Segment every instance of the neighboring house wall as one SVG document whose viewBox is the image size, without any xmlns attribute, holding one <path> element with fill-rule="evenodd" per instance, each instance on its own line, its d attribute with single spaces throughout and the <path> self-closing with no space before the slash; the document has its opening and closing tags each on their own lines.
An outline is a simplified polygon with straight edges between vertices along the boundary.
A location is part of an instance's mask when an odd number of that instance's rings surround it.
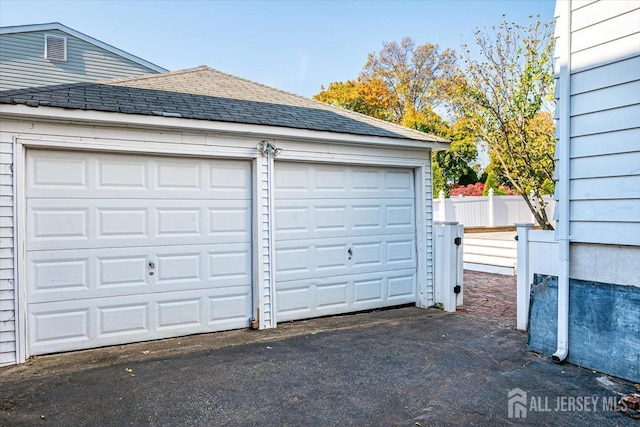
<svg viewBox="0 0 640 427">
<path fill-rule="evenodd" d="M 158 67 L 146 66 L 63 31 L 56 29 L 35 31 L 8 33 L 0 33 L 0 90 L 4 90 L 51 85 L 85 82 L 121 77 L 125 77 L 151 73 L 156 73 L 162 69 Z M 67 38 L 67 61 L 47 59 L 44 54 L 46 34 Z"/>
<path fill-rule="evenodd" d="M 640 381 L 640 231 L 640 1 L 573 1 L 569 3 L 559 0 L 556 4 L 556 52 L 558 99 L 558 129 L 562 129 L 567 119 L 564 107 L 568 105 L 569 127 L 568 142 L 564 133 L 558 135 L 558 148 L 570 143 L 569 212 L 570 230 L 569 333 L 568 360 L 583 366 L 634 381 Z M 532 285 L 529 348 L 549 355 L 556 349 L 557 299 L 557 279 L 553 276 L 536 275 Z M 557 169 L 557 179 L 563 180 L 562 171 Z M 559 213 L 565 208 L 561 200 L 558 204 Z M 568 90 L 568 98 L 560 95 Z M 529 273 L 550 273 L 537 270 Z"/>
</svg>

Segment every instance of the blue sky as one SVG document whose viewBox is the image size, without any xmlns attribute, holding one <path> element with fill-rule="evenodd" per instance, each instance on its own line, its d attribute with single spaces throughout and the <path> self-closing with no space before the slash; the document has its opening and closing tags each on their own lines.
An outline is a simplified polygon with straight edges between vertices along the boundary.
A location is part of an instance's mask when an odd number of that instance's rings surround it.
<svg viewBox="0 0 640 427">
<path fill-rule="evenodd" d="M 384 41 L 399 40 L 408 35 L 418 43 L 427 42 L 458 50 L 462 43 L 473 43 L 473 28 L 500 24 L 505 13 L 509 20 L 524 23 L 533 15 L 539 14 L 543 22 L 553 19 L 554 0 L 470 1 L 247 1 L 100 1 L 96 0 L 56 1 L 0 0 L 0 26 L 6 26 L 52 22 L 58 22 L 171 70 L 207 65 L 223 71 L 309 97 L 319 91 L 322 84 L 356 78 L 362 68 L 369 52 L 379 51 Z"/>
</svg>

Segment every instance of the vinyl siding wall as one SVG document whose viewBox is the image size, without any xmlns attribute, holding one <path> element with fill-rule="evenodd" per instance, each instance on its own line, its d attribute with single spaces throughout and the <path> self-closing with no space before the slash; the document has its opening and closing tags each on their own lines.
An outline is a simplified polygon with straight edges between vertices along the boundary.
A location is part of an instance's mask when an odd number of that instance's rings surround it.
<svg viewBox="0 0 640 427">
<path fill-rule="evenodd" d="M 0 142 L 0 365 L 15 363 L 15 353 L 16 347 L 15 338 L 16 326 L 14 300 L 15 302 L 14 285 L 14 230 L 13 205 L 12 144 L 10 138 L 6 139 L 2 138 Z"/>
<path fill-rule="evenodd" d="M 157 72 L 85 41 L 69 35 L 59 30 L 19 33 L 0 35 L 0 90 L 5 90 L 39 86 L 85 82 L 111 78 L 131 76 Z M 45 34 L 67 37 L 67 61 L 55 61 L 44 58 L 44 42 Z"/>
<path fill-rule="evenodd" d="M 426 292 L 426 306 L 430 306 L 435 303 L 434 272 L 434 249 L 433 244 L 434 240 L 433 229 L 433 201 L 432 172 L 431 163 L 426 163 L 423 167 L 425 171 L 429 171 L 424 176 L 425 206 L 424 208 L 425 218 L 427 224 L 425 232 L 426 234 Z"/>
<path fill-rule="evenodd" d="M 0 136 L 0 210 L 1 218 L 0 237 L 2 245 L 0 272 L 0 366 L 19 362 L 16 353 L 18 307 L 14 303 L 19 286 L 14 281 L 14 223 L 13 218 L 15 190 L 13 186 L 13 139 L 51 149 L 113 150 L 118 152 L 161 153 L 168 155 L 207 156 L 217 158 L 224 156 L 249 160 L 256 157 L 256 143 L 262 138 L 223 136 L 202 132 L 171 129 L 139 129 L 93 125 L 68 125 L 26 120 L 1 119 Z M 340 144 L 314 143 L 286 140 L 274 140 L 277 145 L 285 150 L 279 158 L 321 162 L 396 166 L 406 164 L 421 165 L 424 199 L 424 215 L 426 224 L 425 263 L 422 272 L 425 288 L 426 303 L 421 301 L 422 306 L 433 305 L 433 251 L 431 229 L 432 221 L 430 150 L 361 147 Z M 254 265 L 260 294 L 254 297 L 261 309 L 260 318 L 260 328 L 275 327 L 272 274 L 274 270 L 271 247 L 272 236 L 271 182 L 273 174 L 274 161 L 258 157 L 256 174 L 257 184 L 257 222 L 254 235 L 256 240 L 258 261 Z"/>
<path fill-rule="evenodd" d="M 573 1 L 571 5 L 571 42 L 570 99 L 557 101 L 570 103 L 570 133 L 571 155 L 570 190 L 571 205 L 570 218 L 571 241 L 577 243 L 640 246 L 640 1 Z M 557 30 L 569 18 L 561 14 L 564 8 L 563 2 L 558 0 L 556 8 Z M 556 63 L 563 63 L 562 52 L 557 48 Z M 564 35 L 557 31 L 558 41 Z"/>
<path fill-rule="evenodd" d="M 261 182 L 260 207 L 259 219 L 262 232 L 258 242 L 261 246 L 261 254 L 262 258 L 259 263 L 263 271 L 262 282 L 262 293 L 263 299 L 261 311 L 261 327 L 268 328 L 274 326 L 272 314 L 273 313 L 272 292 L 272 271 L 275 271 L 271 249 L 272 235 L 272 224 L 273 226 L 271 204 L 272 190 L 273 160 L 266 158 L 261 162 L 259 173 L 259 178 Z"/>
</svg>

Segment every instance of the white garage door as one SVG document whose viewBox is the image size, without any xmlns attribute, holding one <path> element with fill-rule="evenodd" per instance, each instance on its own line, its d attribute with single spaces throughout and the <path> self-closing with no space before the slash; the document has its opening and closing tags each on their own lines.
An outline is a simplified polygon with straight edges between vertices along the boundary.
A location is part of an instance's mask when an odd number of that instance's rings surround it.
<svg viewBox="0 0 640 427">
<path fill-rule="evenodd" d="M 412 170 L 285 163 L 276 163 L 275 183 L 276 259 L 276 291 L 277 321 L 284 321 L 408 303 L 416 301 L 416 263 L 414 174 Z"/>
<path fill-rule="evenodd" d="M 248 162 L 34 150 L 27 154 L 27 212 L 28 338 L 30 354 L 40 354 L 220 330 L 247 327 L 252 310 L 251 281 L 251 170 Z"/>
</svg>

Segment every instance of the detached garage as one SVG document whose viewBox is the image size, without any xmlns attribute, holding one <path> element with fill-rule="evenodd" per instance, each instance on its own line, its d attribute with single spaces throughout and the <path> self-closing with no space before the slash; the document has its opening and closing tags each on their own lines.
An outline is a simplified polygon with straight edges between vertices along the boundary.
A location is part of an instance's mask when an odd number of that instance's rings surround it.
<svg viewBox="0 0 640 427">
<path fill-rule="evenodd" d="M 188 70 L 94 83 L 56 86 L 0 92 L 0 365 L 19 363 L 35 355 L 246 327 L 271 328 L 284 321 L 411 303 L 425 307 L 433 304 L 433 258 L 431 228 L 431 150 L 446 148 L 446 140 L 303 98 L 203 67 Z"/>
</svg>

